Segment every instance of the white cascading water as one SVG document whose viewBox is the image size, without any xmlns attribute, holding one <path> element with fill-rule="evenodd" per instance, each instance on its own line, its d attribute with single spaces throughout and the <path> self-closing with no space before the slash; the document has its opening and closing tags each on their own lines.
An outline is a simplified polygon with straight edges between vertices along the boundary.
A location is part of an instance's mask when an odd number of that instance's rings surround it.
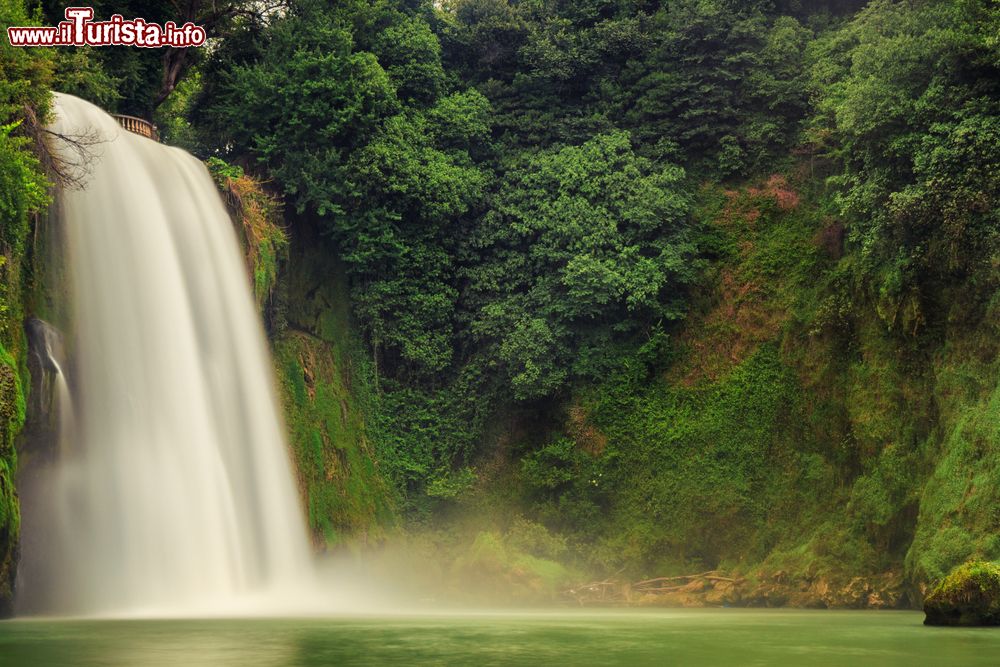
<svg viewBox="0 0 1000 667">
<path fill-rule="evenodd" d="M 32 579 L 45 581 L 45 603 L 32 606 L 45 613 L 194 615 L 217 613 L 269 613 L 296 606 L 311 580 L 313 565 L 277 406 L 268 351 L 231 221 L 205 166 L 189 154 L 122 130 L 114 119 L 95 106 L 71 96 L 57 95 L 53 132 L 64 135 L 99 135 L 82 189 L 67 189 L 60 199 L 73 306 L 71 351 L 76 418 L 67 448 L 46 474 L 46 506 L 31 514 L 34 534 L 44 534 L 43 554 L 24 554 L 40 563 Z M 20 593 L 31 598 L 32 582 L 29 578 Z"/>
<path fill-rule="evenodd" d="M 34 320 L 40 349 L 37 350 L 39 367 L 52 385 L 45 388 L 49 404 L 47 409 L 56 415 L 58 421 L 56 428 L 59 437 L 57 451 L 60 456 L 69 452 L 67 439 L 74 433 L 74 410 L 70 391 L 65 371 L 62 367 L 62 362 L 65 352 L 57 331 L 48 324 L 39 320 Z"/>
</svg>

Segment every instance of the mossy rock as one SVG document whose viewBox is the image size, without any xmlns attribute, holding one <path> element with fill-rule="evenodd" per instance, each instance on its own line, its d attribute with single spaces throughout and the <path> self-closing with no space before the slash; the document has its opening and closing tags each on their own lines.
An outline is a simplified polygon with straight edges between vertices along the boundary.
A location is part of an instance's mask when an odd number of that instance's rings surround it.
<svg viewBox="0 0 1000 667">
<path fill-rule="evenodd" d="M 957 567 L 934 588 L 924 601 L 925 625 L 958 626 L 993 626 L 1000 625 L 1000 566 L 989 562 L 973 561 Z"/>
</svg>

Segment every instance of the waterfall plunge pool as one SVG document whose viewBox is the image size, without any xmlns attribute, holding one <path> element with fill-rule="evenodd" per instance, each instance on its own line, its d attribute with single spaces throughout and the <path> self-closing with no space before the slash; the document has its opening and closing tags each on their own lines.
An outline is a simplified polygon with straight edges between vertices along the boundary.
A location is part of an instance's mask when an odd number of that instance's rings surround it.
<svg viewBox="0 0 1000 667">
<path fill-rule="evenodd" d="M 160 667 L 170 665 L 264 667 L 326 665 L 531 665 L 659 665 L 672 667 L 715 665 L 896 667 L 996 665 L 1000 651 L 1000 629 L 923 627 L 923 614 L 912 612 L 832 611 L 722 609 L 718 610 L 641 610 L 455 613 L 271 619 L 94 620 L 22 619 L 0 623 L 0 664 L 11 667 L 43 665 Z"/>
</svg>

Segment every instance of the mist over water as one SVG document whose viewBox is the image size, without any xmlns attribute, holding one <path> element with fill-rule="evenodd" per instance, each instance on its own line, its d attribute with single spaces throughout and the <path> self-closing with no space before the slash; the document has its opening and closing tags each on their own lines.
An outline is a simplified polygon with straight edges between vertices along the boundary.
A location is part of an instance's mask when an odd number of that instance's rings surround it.
<svg viewBox="0 0 1000 667">
<path fill-rule="evenodd" d="M 115 120 L 95 106 L 71 96 L 57 95 L 53 132 L 69 136 L 96 135 L 82 189 L 65 189 L 59 201 L 72 303 L 68 340 L 74 418 L 59 455 L 36 478 L 37 502 L 26 502 L 23 562 L 31 565 L 19 582 L 19 609 L 28 613 L 190 615 L 282 610 L 304 603 L 315 573 L 273 387 L 271 362 L 232 224 L 206 168 L 191 155 L 121 130 Z M 68 152 L 66 142 L 52 140 L 52 150 Z"/>
</svg>

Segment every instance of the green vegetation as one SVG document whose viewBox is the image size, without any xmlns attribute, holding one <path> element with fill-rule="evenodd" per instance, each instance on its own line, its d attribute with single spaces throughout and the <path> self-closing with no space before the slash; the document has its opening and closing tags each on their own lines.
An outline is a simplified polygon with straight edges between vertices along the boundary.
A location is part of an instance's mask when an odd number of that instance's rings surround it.
<svg viewBox="0 0 1000 667">
<path fill-rule="evenodd" d="M 12 48 L 5 40 L 0 46 L 0 615 L 9 614 L 16 571 L 17 544 L 20 530 L 20 514 L 15 482 L 17 459 L 15 441 L 25 422 L 25 395 L 27 388 L 26 344 L 23 327 L 32 268 L 28 242 L 34 216 L 48 204 L 48 182 L 37 154 L 39 119 L 45 117 L 49 107 L 49 87 L 54 67 L 54 54 Z M 21 2 L 2 0 L 0 4 L 0 25 L 33 25 L 38 17 L 30 17 Z"/>
<path fill-rule="evenodd" d="M 22 379 L 21 298 L 29 214 L 44 204 L 45 184 L 25 142 L 33 134 L 23 105 L 44 115 L 49 83 L 122 111 L 154 115 L 166 138 L 208 159 L 241 226 L 256 296 L 267 320 L 305 503 L 317 542 L 332 546 L 379 540 L 398 526 L 417 552 L 448 548 L 454 557 L 440 571 L 464 582 L 501 579 L 523 599 L 537 599 L 586 574 L 641 578 L 719 569 L 739 577 L 745 602 L 891 606 L 917 603 L 928 586 L 968 559 L 1000 559 L 1000 398 L 997 319 L 1000 255 L 1000 9 L 986 0 L 654 1 L 383 0 L 379 2 L 288 0 L 279 12 L 260 12 L 258 3 L 191 3 L 192 16 L 213 20 L 214 48 L 180 53 L 4 51 L 0 151 L 3 275 L 4 364 Z M 171 3 L 154 3 L 146 19 L 176 19 Z M 7 1 L 4 19 L 28 21 L 20 4 Z"/>
<path fill-rule="evenodd" d="M 284 319 L 275 338 L 275 359 L 281 397 L 309 525 L 318 543 L 327 548 L 377 543 L 394 521 L 394 499 L 365 423 L 373 391 L 368 385 L 370 374 L 363 364 L 358 368 L 358 343 L 350 328 L 349 301 L 342 280 L 331 279 L 329 272 L 343 271 L 301 239 L 291 250 L 296 259 L 282 278 L 281 292 L 289 296 L 279 312 Z"/>
<path fill-rule="evenodd" d="M 1000 567 L 993 563 L 974 561 L 965 564 L 955 569 L 932 590 L 924 600 L 924 609 L 926 614 L 925 625 L 948 625 L 967 626 L 1000 625 Z"/>
<path fill-rule="evenodd" d="M 277 283 L 279 263 L 287 258 L 288 238 L 281 224 L 280 203 L 264 189 L 263 184 L 245 173 L 240 167 L 229 165 L 216 156 L 207 160 L 209 170 L 225 197 L 241 235 L 241 241 L 245 252 L 247 265 L 250 269 L 254 293 L 259 309 L 263 309 L 265 302 L 270 300 Z"/>
</svg>

